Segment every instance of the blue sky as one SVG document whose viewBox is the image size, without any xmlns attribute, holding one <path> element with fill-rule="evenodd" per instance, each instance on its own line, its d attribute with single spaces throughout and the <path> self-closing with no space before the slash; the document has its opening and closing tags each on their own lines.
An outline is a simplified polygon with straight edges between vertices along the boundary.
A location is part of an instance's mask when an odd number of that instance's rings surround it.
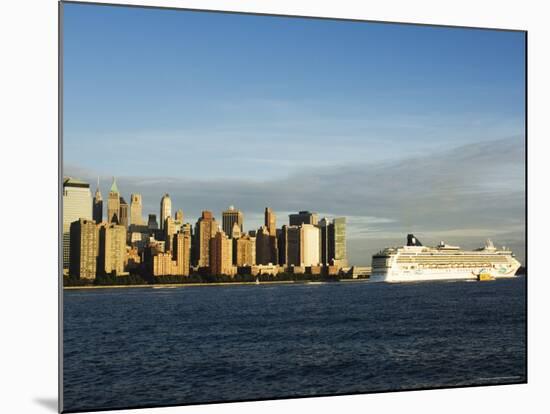
<svg viewBox="0 0 550 414">
<path fill-rule="evenodd" d="M 472 151 L 495 170 L 482 172 L 480 188 L 499 188 L 505 201 L 509 192 L 523 192 L 522 157 L 524 125 L 524 33 L 515 32 L 442 28 L 417 26 L 88 5 L 64 4 L 64 168 L 85 177 L 117 175 L 128 188 L 141 189 L 146 199 L 146 183 L 178 182 L 174 196 L 191 218 L 197 216 L 201 208 L 220 210 L 229 205 L 256 205 L 251 188 L 266 188 L 294 177 L 292 182 L 317 183 L 321 177 L 336 177 L 343 168 L 355 168 L 358 172 L 385 166 L 390 173 L 410 161 L 451 154 L 486 144 L 485 148 L 513 148 L 519 155 L 511 161 L 497 151 L 494 159 Z M 402 223 L 403 217 L 386 217 L 382 212 L 391 210 L 365 199 L 369 211 L 348 211 L 362 223 L 368 216 L 372 223 Z M 320 185 L 317 204 L 302 208 L 345 215 L 345 203 L 327 202 L 321 193 L 327 189 Z M 205 189 L 227 181 L 236 199 L 212 200 L 204 195 Z M 473 216 L 465 215 L 446 230 L 422 227 L 426 232 L 453 231 L 471 227 L 463 221 Z M 523 218 L 520 202 L 504 219 L 508 226 Z M 452 170 L 442 188 L 461 180 L 462 169 Z M 276 203 L 280 196 L 258 202 L 286 212 L 292 209 Z M 156 212 L 162 191 L 145 204 Z M 362 188 L 350 188 L 348 193 L 361 196 Z M 515 241 L 525 238 L 515 228 L 513 237 Z M 312 203 L 316 194 L 310 194 L 304 204 Z M 503 156 L 513 164 L 498 164 Z"/>
</svg>

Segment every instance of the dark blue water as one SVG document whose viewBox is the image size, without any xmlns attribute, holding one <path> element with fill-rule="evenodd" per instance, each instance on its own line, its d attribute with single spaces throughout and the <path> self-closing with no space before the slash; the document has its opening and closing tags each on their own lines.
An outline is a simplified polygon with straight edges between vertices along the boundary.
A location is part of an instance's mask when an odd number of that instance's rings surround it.
<svg viewBox="0 0 550 414">
<path fill-rule="evenodd" d="M 170 289 L 124 289 L 65 291 L 64 299 L 64 410 L 78 410 L 318 395 L 480 384 L 513 383 L 526 381 L 526 351 L 525 278 L 489 282 L 439 282 L 408 284 L 333 283 L 318 285 L 284 285 L 189 287 Z"/>
</svg>

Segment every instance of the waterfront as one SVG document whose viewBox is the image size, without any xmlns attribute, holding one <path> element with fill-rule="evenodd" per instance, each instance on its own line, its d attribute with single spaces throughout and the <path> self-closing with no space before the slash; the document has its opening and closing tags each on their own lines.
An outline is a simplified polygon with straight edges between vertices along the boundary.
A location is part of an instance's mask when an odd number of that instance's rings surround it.
<svg viewBox="0 0 550 414">
<path fill-rule="evenodd" d="M 209 289 L 204 288 L 71 290 L 64 292 L 64 409 L 74 410 L 191 403 L 380 391 L 431 387 L 525 382 L 525 277 L 515 279 L 486 282 L 433 282 L 402 284 L 336 283 L 320 284 L 219 286 Z"/>
<path fill-rule="evenodd" d="M 192 287 L 205 287 L 228 286 L 251 285 L 255 285 L 259 284 L 266 285 L 291 284 L 320 284 L 336 282 L 351 283 L 369 283 L 369 279 L 366 278 L 362 279 L 336 279 L 328 281 L 312 279 L 310 280 L 273 280 L 258 282 L 238 282 L 234 281 L 230 282 L 217 282 L 201 283 L 197 282 L 193 283 L 166 283 L 144 284 L 112 285 L 95 285 L 73 286 L 64 286 L 63 289 L 66 290 L 112 289 L 139 288 L 150 288 L 154 289 L 163 288 Z"/>
</svg>

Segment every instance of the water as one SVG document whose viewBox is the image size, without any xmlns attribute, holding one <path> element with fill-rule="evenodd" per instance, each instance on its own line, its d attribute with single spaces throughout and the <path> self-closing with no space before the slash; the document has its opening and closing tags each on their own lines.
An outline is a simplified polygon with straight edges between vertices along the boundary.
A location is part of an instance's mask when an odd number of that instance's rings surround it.
<svg viewBox="0 0 550 414">
<path fill-rule="evenodd" d="M 120 289 L 64 291 L 64 409 L 71 410 L 114 408 L 381 391 L 449 386 L 524 382 L 526 378 L 526 347 L 525 282 L 523 278 L 486 282 L 430 282 L 407 284 L 332 283 L 317 285 L 259 285 L 188 287 L 169 289 Z"/>
</svg>

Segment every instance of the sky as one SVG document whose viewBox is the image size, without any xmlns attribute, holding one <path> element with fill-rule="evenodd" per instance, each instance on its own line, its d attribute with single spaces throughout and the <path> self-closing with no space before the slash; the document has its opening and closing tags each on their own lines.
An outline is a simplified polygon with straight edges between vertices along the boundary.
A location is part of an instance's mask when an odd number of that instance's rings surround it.
<svg viewBox="0 0 550 414">
<path fill-rule="evenodd" d="M 63 38 L 63 173 L 90 181 L 94 192 L 97 178 L 105 198 L 114 175 L 124 198 L 135 192 L 143 194 L 144 213 L 159 213 L 160 196 L 169 192 L 174 209 L 183 208 L 186 220 L 193 223 L 204 209 L 212 210 L 219 221 L 222 213 L 230 204 L 244 211 L 246 230 L 262 225 L 264 207 L 271 206 L 278 216 L 277 226 L 288 223 L 288 213 L 307 209 L 330 217 L 347 216 L 348 254 L 351 264 L 369 265 L 372 254 L 385 247 L 403 244 L 407 233 L 413 232 L 427 245 L 443 240 L 467 248 L 480 247 L 489 236 L 496 244 L 510 247 L 521 261 L 525 256 L 525 111 L 525 37 L 519 32 L 185 11 L 76 4 L 65 4 Z"/>
</svg>

